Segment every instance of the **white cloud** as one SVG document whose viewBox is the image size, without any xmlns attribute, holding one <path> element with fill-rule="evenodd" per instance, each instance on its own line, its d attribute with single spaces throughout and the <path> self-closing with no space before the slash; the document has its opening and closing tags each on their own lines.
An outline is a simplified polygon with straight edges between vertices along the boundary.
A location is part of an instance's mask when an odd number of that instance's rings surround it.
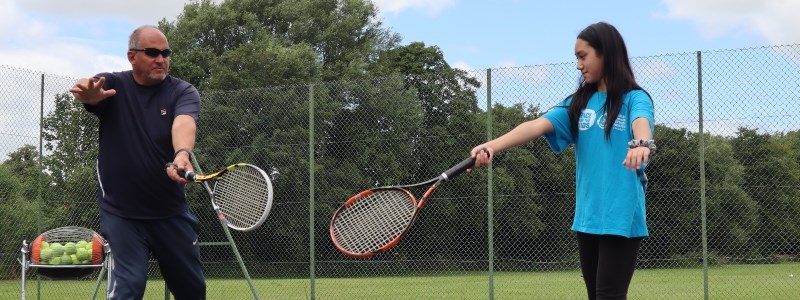
<svg viewBox="0 0 800 300">
<path fill-rule="evenodd" d="M 28 71 L 0 66 L 0 112 L 0 135 L 0 161 L 5 160 L 7 154 L 27 144 L 38 145 L 39 129 L 40 94 L 41 90 L 40 82 L 41 75 Z"/>
<path fill-rule="evenodd" d="M 381 14 L 386 14 L 391 13 L 395 14 L 412 9 L 424 11 L 431 15 L 435 15 L 447 8 L 455 5 L 456 0 L 373 0 L 373 3 L 378 7 Z"/>
<path fill-rule="evenodd" d="M 16 23 L 16 16 L 15 12 L 16 10 L 14 2 L 4 0 L 0 0 L 0 40 L 6 40 L 7 36 L 11 31 L 12 25 Z"/>
<path fill-rule="evenodd" d="M 98 54 L 95 49 L 77 45 L 63 44 L 50 44 L 48 48 L 38 49 L 0 50 L 0 65 L 11 66 L 41 73 L 73 77 L 77 78 L 89 76 L 104 71 L 120 71 L 130 69 L 130 65 L 124 57 L 120 56 L 104 55 Z M 50 47 L 59 51 L 52 51 Z"/>
<path fill-rule="evenodd" d="M 785 132 L 791 130 L 787 128 L 776 128 L 772 130 L 759 126 L 764 126 L 765 124 L 754 123 L 736 119 L 731 120 L 727 119 L 721 120 L 704 120 L 703 126 L 704 133 L 717 136 L 732 137 L 736 136 L 740 128 L 744 127 L 745 128 L 755 129 L 762 134 L 772 134 L 778 132 Z M 680 129 L 682 128 L 694 133 L 699 132 L 699 122 L 695 119 L 688 119 L 681 121 L 673 121 L 669 123 L 659 123 L 668 127 L 675 129 Z"/>
<path fill-rule="evenodd" d="M 691 20 L 696 23 L 698 30 L 706 36 L 717 36 L 730 33 L 734 34 L 741 30 L 751 31 L 762 36 L 771 44 L 788 44 L 800 42 L 800 19 L 795 15 L 800 9 L 800 1 L 792 0 L 663 0 L 668 9 L 668 16 L 672 18 Z"/>
<path fill-rule="evenodd" d="M 45 89 L 47 95 L 65 92 L 74 82 L 74 78 L 90 76 L 103 71 L 116 71 L 130 69 L 125 53 L 127 34 L 134 28 L 142 24 L 156 24 L 161 18 L 174 19 L 187 1 L 164 0 L 116 1 L 83 0 L 63 1 L 23 0 L 0 0 L 0 108 L 0 117 L 3 121 L 0 125 L 0 153 L 7 153 L 17 149 L 24 144 L 38 144 L 39 122 L 31 122 L 39 118 L 40 74 L 47 74 Z M 123 32 L 112 36 L 110 32 Z"/>
<path fill-rule="evenodd" d="M 148 0 L 126 1 L 88 0 L 55 1 L 49 0 L 16 0 L 20 10 L 50 15 L 68 19 L 83 20 L 114 19 L 120 19 L 135 24 L 150 24 L 154 25 L 160 20 L 164 18 L 172 21 L 181 12 L 185 4 L 192 1 L 180 0 Z"/>
<path fill-rule="evenodd" d="M 663 61 L 659 60 L 651 61 L 637 60 L 638 63 L 632 65 L 632 67 L 637 78 L 651 80 L 662 80 L 669 77 L 674 75 L 676 73 L 673 66 Z"/>
<path fill-rule="evenodd" d="M 25 16 L 16 5 L 16 1 L 4 0 L 0 0 L 0 41 L 7 45 L 8 41 L 13 44 L 18 44 L 35 37 L 41 36 L 53 31 L 43 24 L 43 23 Z"/>
<path fill-rule="evenodd" d="M 520 65 L 512 61 L 507 60 L 505 61 L 501 61 L 497 62 L 495 67 L 498 68 L 515 68 L 520 66 Z"/>
<path fill-rule="evenodd" d="M 475 69 L 467 63 L 463 61 L 458 61 L 449 65 L 453 68 L 455 68 L 460 69 L 466 71 L 474 71 Z"/>
<path fill-rule="evenodd" d="M 65 1 L 31 0 L 0 0 L 0 65 L 58 75 L 74 77 L 83 77 L 106 71 L 119 71 L 131 68 L 124 54 L 125 45 L 129 31 L 143 24 L 155 24 L 162 19 L 174 20 L 190 0 L 150 0 L 128 1 L 81 0 Z"/>
</svg>

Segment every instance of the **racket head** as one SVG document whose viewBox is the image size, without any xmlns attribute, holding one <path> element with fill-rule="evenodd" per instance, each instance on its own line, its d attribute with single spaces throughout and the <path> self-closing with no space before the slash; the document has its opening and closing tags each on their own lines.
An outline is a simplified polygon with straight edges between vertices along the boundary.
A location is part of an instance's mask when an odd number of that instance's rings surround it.
<svg viewBox="0 0 800 300">
<path fill-rule="evenodd" d="M 382 187 L 363 191 L 347 200 L 342 206 L 335 211 L 330 224 L 330 235 L 335 248 L 345 255 L 356 258 L 367 258 L 388 250 L 395 246 L 409 230 L 418 212 L 417 201 L 413 194 L 404 188 L 396 187 Z"/>
<path fill-rule="evenodd" d="M 212 201 L 213 205 L 224 218 L 228 227 L 240 231 L 251 231 L 261 226 L 269 214 L 273 203 L 273 187 L 270 179 L 266 172 L 256 166 L 249 164 L 241 163 L 229 167 L 227 171 L 214 182 Z"/>
</svg>

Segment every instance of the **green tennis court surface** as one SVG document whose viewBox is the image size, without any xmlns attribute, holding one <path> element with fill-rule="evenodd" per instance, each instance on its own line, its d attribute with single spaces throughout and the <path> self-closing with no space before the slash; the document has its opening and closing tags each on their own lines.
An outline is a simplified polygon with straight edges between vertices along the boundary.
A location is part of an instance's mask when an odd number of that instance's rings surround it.
<svg viewBox="0 0 800 300">
<path fill-rule="evenodd" d="M 316 278 L 315 283 L 316 299 L 488 299 L 489 292 L 488 273 L 464 273 L 449 275 L 432 275 L 361 278 Z M 796 299 L 800 293 L 800 262 L 768 265 L 726 265 L 709 269 L 709 293 L 712 299 Z M 529 273 L 497 272 L 494 276 L 495 299 L 581 299 L 584 295 L 584 288 L 579 271 Z M 629 297 L 633 299 L 703 299 L 703 269 L 656 269 L 652 270 L 637 270 L 630 288 Z M 310 279 L 256 279 L 255 284 L 261 299 L 310 299 Z M 95 284 L 94 280 L 74 281 L 59 281 L 41 280 L 41 299 L 89 299 Z M 253 299 L 245 280 L 219 279 L 208 279 L 208 299 Z M 11 299 L 19 297 L 20 281 L 0 281 L 0 298 Z M 145 299 L 164 299 L 164 281 L 149 280 Z M 36 280 L 30 280 L 28 286 L 28 299 L 36 299 Z"/>
</svg>

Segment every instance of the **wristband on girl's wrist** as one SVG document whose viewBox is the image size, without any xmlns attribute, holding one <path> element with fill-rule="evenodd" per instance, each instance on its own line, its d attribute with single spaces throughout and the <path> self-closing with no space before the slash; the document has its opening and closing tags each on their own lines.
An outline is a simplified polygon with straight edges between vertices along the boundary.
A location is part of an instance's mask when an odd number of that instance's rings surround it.
<svg viewBox="0 0 800 300">
<path fill-rule="evenodd" d="M 629 141 L 628 145 L 629 149 L 631 149 L 639 147 L 646 147 L 650 150 L 650 154 L 652 155 L 656 152 L 657 146 L 656 148 L 655 140 L 649 139 L 651 140 L 645 140 L 639 139 L 641 140 L 632 139 L 634 140 Z"/>
</svg>

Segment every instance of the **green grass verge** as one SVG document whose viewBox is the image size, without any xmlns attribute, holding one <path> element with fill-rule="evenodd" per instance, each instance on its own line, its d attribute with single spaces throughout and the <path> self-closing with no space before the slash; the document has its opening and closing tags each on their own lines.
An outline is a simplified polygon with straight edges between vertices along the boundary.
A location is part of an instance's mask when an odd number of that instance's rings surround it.
<svg viewBox="0 0 800 300">
<path fill-rule="evenodd" d="M 343 278 L 316 278 L 316 299 L 489 299 L 488 273 L 463 273 L 462 274 L 401 277 Z M 709 269 L 709 296 L 713 299 L 797 299 L 800 294 L 800 262 L 769 265 L 728 265 Z M 585 291 L 579 271 L 560 271 L 531 273 L 497 272 L 494 277 L 495 299 L 585 299 Z M 655 270 L 637 270 L 630 288 L 629 299 L 704 299 L 703 273 L 702 269 L 659 269 Z M 310 279 L 257 279 L 254 283 L 261 299 L 310 299 Z M 89 299 L 95 287 L 95 281 L 90 279 L 81 281 L 59 281 L 43 280 L 39 282 L 41 299 Z M 253 299 L 246 280 L 208 279 L 208 299 Z M 20 281 L 0 281 L 0 299 L 20 299 Z M 164 299 L 164 281 L 150 280 L 144 299 Z M 28 280 L 28 299 L 37 299 L 37 281 Z M 98 299 L 103 299 L 104 290 L 101 286 Z M 790 274 L 798 275 L 790 278 Z"/>
</svg>

